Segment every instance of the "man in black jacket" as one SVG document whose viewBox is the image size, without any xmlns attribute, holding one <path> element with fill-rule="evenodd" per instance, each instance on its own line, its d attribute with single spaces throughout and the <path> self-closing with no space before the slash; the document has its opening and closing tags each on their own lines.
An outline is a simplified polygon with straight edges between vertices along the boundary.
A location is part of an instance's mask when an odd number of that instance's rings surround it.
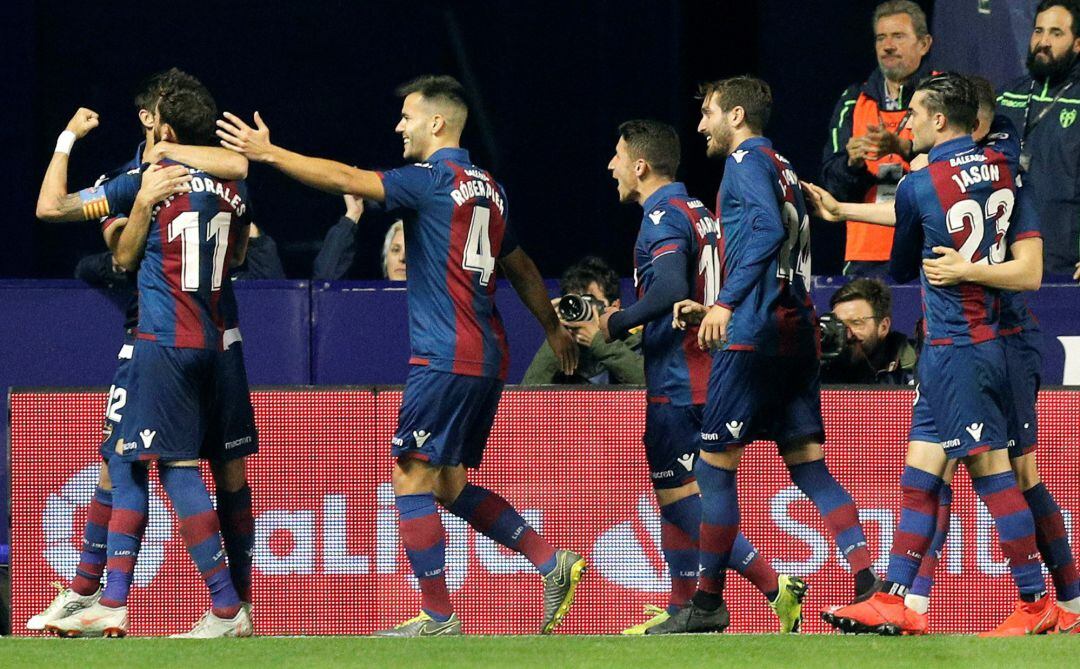
<svg viewBox="0 0 1080 669">
<path fill-rule="evenodd" d="M 822 379 L 824 383 L 909 385 L 913 382 L 917 353 L 903 333 L 891 330 L 891 296 L 889 287 L 878 279 L 859 278 L 842 287 L 830 298 L 830 305 L 837 318 L 846 325 L 847 339 L 846 346 L 839 357 L 823 362 Z"/>
<path fill-rule="evenodd" d="M 1022 140 L 1021 165 L 1025 187 L 1033 194 L 1032 198 L 1039 215 L 1044 245 L 1044 274 L 1072 276 L 1074 280 L 1080 279 L 1080 122 L 1080 7 L 1078 0 L 1043 0 L 1038 6 L 1027 61 L 1028 75 L 1010 84 L 998 99 L 999 111 L 1014 123 Z"/>
</svg>

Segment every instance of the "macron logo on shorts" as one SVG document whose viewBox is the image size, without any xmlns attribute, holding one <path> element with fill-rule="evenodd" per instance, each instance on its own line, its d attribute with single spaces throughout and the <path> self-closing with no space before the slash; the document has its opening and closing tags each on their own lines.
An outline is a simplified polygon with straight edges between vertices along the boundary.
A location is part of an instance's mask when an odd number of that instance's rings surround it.
<svg viewBox="0 0 1080 669">
<path fill-rule="evenodd" d="M 726 425 L 727 429 L 734 439 L 739 439 L 741 434 L 744 423 L 737 421 L 729 421 Z"/>
<path fill-rule="evenodd" d="M 156 432 L 148 429 L 144 429 L 138 434 L 141 440 L 145 449 L 151 448 L 152 442 L 156 436 Z"/>
<path fill-rule="evenodd" d="M 418 448 L 422 448 L 424 444 L 428 439 L 432 435 L 425 430 L 417 430 L 412 433 L 415 440 Z"/>
<path fill-rule="evenodd" d="M 678 458 L 678 462 L 688 471 L 692 471 L 693 467 L 694 455 L 693 453 L 688 453 L 683 455 Z"/>
<path fill-rule="evenodd" d="M 966 431 L 970 434 L 975 441 L 980 441 L 984 425 L 983 423 L 973 423 L 966 427 Z"/>
</svg>

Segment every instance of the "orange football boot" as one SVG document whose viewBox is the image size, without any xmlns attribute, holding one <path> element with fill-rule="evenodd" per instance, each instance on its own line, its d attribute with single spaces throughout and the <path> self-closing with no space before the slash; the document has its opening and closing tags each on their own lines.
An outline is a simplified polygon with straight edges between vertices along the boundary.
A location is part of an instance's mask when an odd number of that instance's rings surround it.
<svg viewBox="0 0 1080 669">
<path fill-rule="evenodd" d="M 866 600 L 842 607 L 823 612 L 822 616 L 824 620 L 839 630 L 846 633 L 873 633 L 892 636 L 904 634 L 926 634 L 925 620 L 920 624 L 919 615 L 905 606 L 903 597 L 879 592 Z"/>
<path fill-rule="evenodd" d="M 1037 634 L 1044 634 L 1054 629 L 1058 622 L 1060 610 L 1052 597 L 1046 596 L 1032 603 L 1021 601 L 1017 602 L 1013 611 L 997 628 L 979 634 L 980 637 L 998 637 L 1019 636 Z"/>
<path fill-rule="evenodd" d="M 1072 613 L 1057 606 L 1057 615 L 1058 613 L 1057 623 L 1053 633 L 1060 634 L 1080 634 L 1080 614 Z"/>
</svg>

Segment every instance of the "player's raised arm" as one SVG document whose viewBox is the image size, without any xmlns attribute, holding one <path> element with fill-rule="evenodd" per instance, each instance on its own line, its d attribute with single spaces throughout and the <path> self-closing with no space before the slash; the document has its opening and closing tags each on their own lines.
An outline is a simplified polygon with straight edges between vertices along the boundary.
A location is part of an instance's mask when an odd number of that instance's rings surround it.
<svg viewBox="0 0 1080 669">
<path fill-rule="evenodd" d="M 257 111 L 254 116 L 255 128 L 250 127 L 234 114 L 224 112 L 225 119 L 217 121 L 222 146 L 238 153 L 250 160 L 269 164 L 293 178 L 313 188 L 337 194 L 351 194 L 382 203 L 386 199 L 382 181 L 376 172 L 356 168 L 336 161 L 306 156 L 286 150 L 271 143 L 268 128 Z"/>
<path fill-rule="evenodd" d="M 498 259 L 499 265 L 524 303 L 544 328 L 547 339 L 560 363 L 563 374 L 572 375 L 578 364 L 578 348 L 572 336 L 561 324 L 544 287 L 542 277 L 531 258 L 519 247 Z"/>
<path fill-rule="evenodd" d="M 79 108 L 57 140 L 56 146 L 42 182 L 36 207 L 36 217 L 44 221 L 54 222 L 69 221 L 79 221 L 95 217 L 86 215 L 83 205 L 83 198 L 78 194 L 68 194 L 67 181 L 69 156 L 75 141 L 82 138 L 99 125 L 99 117 L 97 113 L 87 108 Z"/>
<path fill-rule="evenodd" d="M 141 185 L 134 199 L 127 222 L 120 233 L 114 253 L 114 258 L 117 264 L 131 272 L 137 269 L 144 251 L 154 205 L 159 202 L 173 195 L 190 191 L 191 176 L 187 167 L 179 165 L 164 167 L 152 164 L 142 175 Z"/>
<path fill-rule="evenodd" d="M 155 143 L 145 157 L 145 162 L 154 163 L 167 159 L 198 169 L 223 180 L 242 180 L 247 178 L 249 162 L 245 156 L 224 148 L 175 143 L 175 142 L 160 141 Z"/>
<path fill-rule="evenodd" d="M 812 183 L 804 181 L 800 182 L 807 200 L 817 217 L 830 222 L 843 222 L 849 220 L 853 220 L 893 227 L 895 223 L 895 214 L 892 202 L 870 203 L 840 202 L 828 191 Z"/>
</svg>

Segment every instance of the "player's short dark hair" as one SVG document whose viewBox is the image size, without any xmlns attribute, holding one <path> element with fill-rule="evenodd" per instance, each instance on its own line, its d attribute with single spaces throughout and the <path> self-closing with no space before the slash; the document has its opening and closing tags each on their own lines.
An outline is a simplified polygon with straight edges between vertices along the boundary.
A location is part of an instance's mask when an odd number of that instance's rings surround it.
<svg viewBox="0 0 1080 669">
<path fill-rule="evenodd" d="M 872 20 L 872 29 L 876 31 L 877 23 L 881 18 L 900 14 L 907 14 L 911 19 L 916 36 L 921 37 L 929 34 L 927 18 L 925 13 L 920 6 L 911 0 L 889 0 L 878 5 L 875 9 Z"/>
<path fill-rule="evenodd" d="M 940 113 L 946 117 L 949 125 L 964 132 L 970 132 L 976 126 L 979 98 L 976 86 L 969 77 L 953 72 L 945 72 L 928 77 L 918 84 L 916 91 L 925 91 L 924 105 L 931 114 Z"/>
<path fill-rule="evenodd" d="M 830 306 L 833 310 L 838 304 L 855 300 L 865 300 L 871 307 L 874 317 L 879 320 L 891 316 L 891 294 L 889 286 L 879 279 L 875 278 L 858 278 L 843 286 L 833 294 L 830 300 Z"/>
<path fill-rule="evenodd" d="M 619 276 L 604 260 L 596 256 L 586 256 L 566 269 L 560 279 L 560 289 L 562 294 L 574 293 L 579 294 L 585 294 L 590 284 L 594 282 L 599 286 L 609 304 L 620 298 Z"/>
<path fill-rule="evenodd" d="M 993 113 L 996 107 L 996 97 L 992 83 L 986 78 L 976 75 L 971 75 L 969 78 L 975 87 L 978 101 L 979 109 L 985 109 Z"/>
<path fill-rule="evenodd" d="M 681 153 L 679 137 L 675 129 L 668 124 L 653 120 L 630 120 L 621 124 L 618 129 L 619 135 L 626 143 L 632 159 L 644 159 L 654 171 L 663 176 L 674 179 L 680 163 Z"/>
<path fill-rule="evenodd" d="M 417 77 L 397 87 L 396 93 L 399 97 L 403 98 L 413 93 L 419 93 L 425 100 L 443 102 L 460 107 L 467 113 L 468 109 L 464 87 L 453 77 L 446 75 L 432 75 L 428 74 Z"/>
<path fill-rule="evenodd" d="M 1035 12 L 1036 15 L 1054 7 L 1061 7 L 1066 10 L 1071 14 L 1071 31 L 1074 38 L 1080 35 L 1080 0 L 1042 0 L 1038 5 Z"/>
<path fill-rule="evenodd" d="M 216 146 L 216 121 L 218 114 L 216 103 L 206 88 L 200 84 L 196 86 L 185 86 L 163 91 L 157 106 L 161 122 L 169 124 L 180 142 L 186 144 Z"/>
<path fill-rule="evenodd" d="M 134 103 L 137 109 L 154 110 L 160 97 L 167 92 L 180 88 L 206 88 L 196 77 L 174 67 L 167 70 L 154 73 L 142 81 L 134 97 Z"/>
<path fill-rule="evenodd" d="M 698 88 L 698 99 L 706 100 L 715 95 L 718 106 L 725 111 L 729 111 L 738 106 L 743 108 L 747 124 L 754 133 L 761 134 L 767 125 L 770 118 L 773 99 L 770 87 L 765 81 L 748 75 L 744 75 L 726 79 L 702 83 Z"/>
</svg>

